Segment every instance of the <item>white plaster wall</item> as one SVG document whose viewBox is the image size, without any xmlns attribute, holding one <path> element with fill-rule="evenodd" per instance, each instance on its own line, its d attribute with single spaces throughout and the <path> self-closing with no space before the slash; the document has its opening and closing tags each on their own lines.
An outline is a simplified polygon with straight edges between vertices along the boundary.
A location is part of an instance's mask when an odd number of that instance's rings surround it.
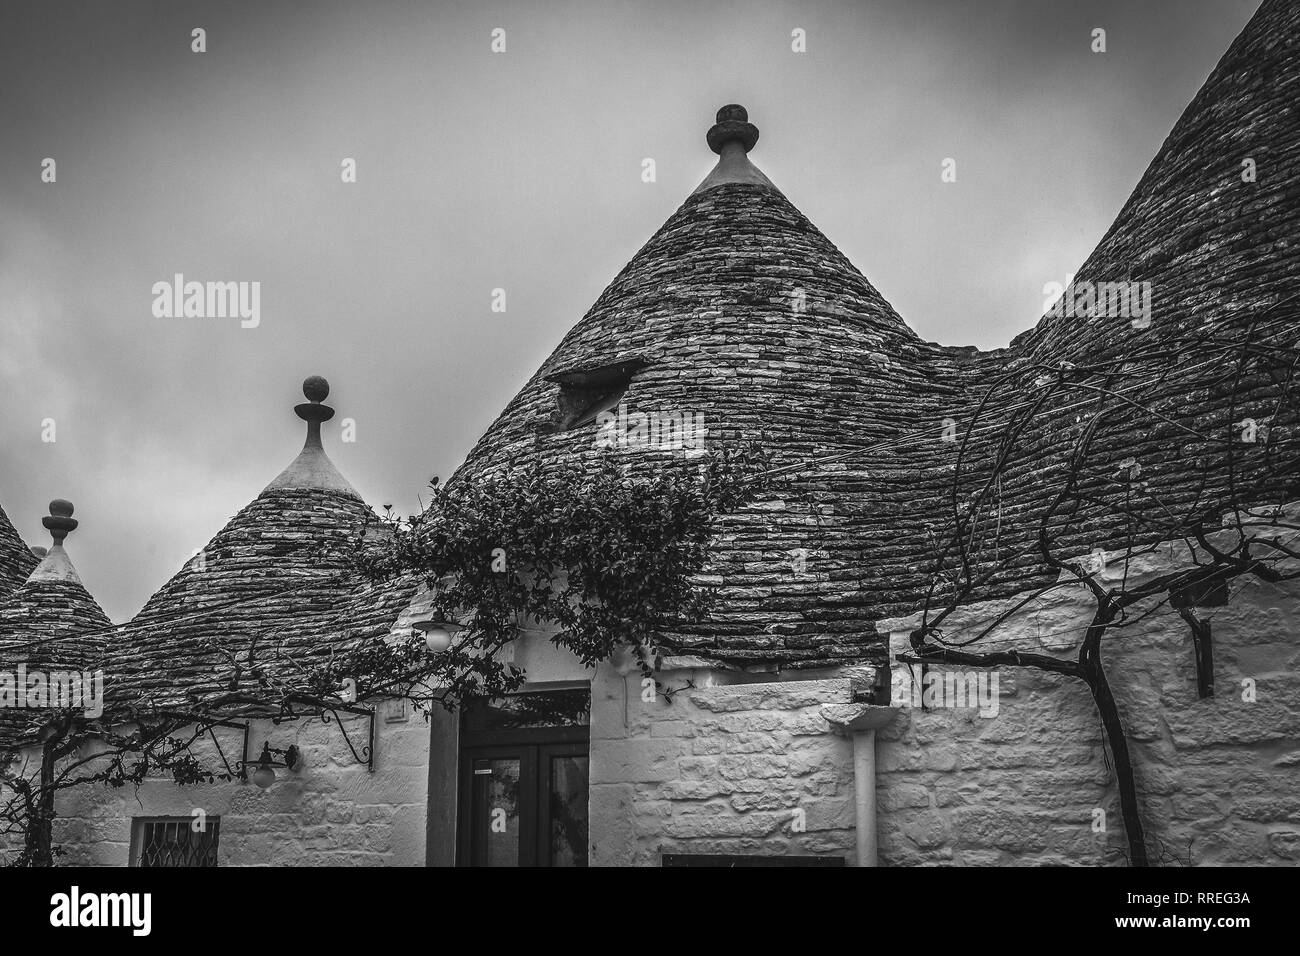
<svg viewBox="0 0 1300 956">
<path fill-rule="evenodd" d="M 385 702 L 376 719 L 376 754 L 373 774 L 351 756 L 336 724 L 307 719 L 275 725 L 265 719 L 252 722 L 248 759 L 255 760 L 265 739 L 279 749 L 295 743 L 302 751 L 303 763 L 295 772 L 277 768 L 277 780 L 267 791 L 240 780 L 182 787 L 165 778 L 116 789 L 97 784 L 62 792 L 59 802 L 53 840 L 67 852 L 61 862 L 70 865 L 124 866 L 129 864 L 132 817 L 189 816 L 197 808 L 221 818 L 218 860 L 221 866 L 292 865 L 358 865 L 423 866 L 426 840 L 426 802 L 430 745 L 429 726 L 421 715 L 406 710 L 406 720 L 389 721 L 396 705 Z M 228 759 L 233 763 L 241 754 L 242 731 L 218 728 L 216 732 Z M 359 717 L 346 717 L 346 725 L 358 750 L 367 741 L 367 724 Z M 222 766 L 210 742 L 193 749 L 210 766 Z"/>
<path fill-rule="evenodd" d="M 819 710 L 824 703 L 844 703 L 850 699 L 848 679 L 756 683 L 754 677 L 700 667 L 667 671 L 659 677 L 669 688 L 697 685 L 669 700 L 661 693 L 651 702 L 642 701 L 642 675 L 625 653 L 592 669 L 549 642 L 550 628 L 526 628 L 513 648 L 513 661 L 526 669 L 530 686 L 579 680 L 591 682 L 589 861 L 592 866 L 660 865 L 663 853 L 798 855 L 836 855 L 854 862 L 852 747 L 850 740 L 834 735 Z M 796 809 L 804 812 L 796 830 Z"/>
<path fill-rule="evenodd" d="M 589 670 L 548 642 L 546 632 L 528 631 L 513 650 L 534 684 L 591 679 L 590 859 L 593 865 L 659 865 L 662 853 L 836 855 L 854 862 L 854 784 L 851 740 L 832 733 L 821 707 L 851 701 L 850 681 L 843 677 L 767 681 L 693 664 L 660 677 L 681 694 L 643 701 L 640 672 L 623 658 Z M 1132 745 L 1144 820 L 1166 862 L 1296 865 L 1300 858 L 1300 587 L 1242 579 L 1232 585 L 1229 606 L 1197 611 L 1212 622 L 1217 696 L 1198 699 L 1188 625 L 1167 607 L 1104 645 L 1106 665 Z M 971 711 L 902 709 L 877 738 L 878 823 L 881 865 L 1112 864 L 1122 862 L 1123 838 L 1112 775 L 1104 759 L 1099 723 L 1088 692 L 1075 681 L 1027 669 L 1002 668 L 998 716 L 986 720 Z M 306 764 L 265 791 L 240 782 L 181 788 L 163 779 L 113 792 L 101 787 L 65 795 L 55 833 L 72 863 L 126 865 L 132 816 L 188 815 L 196 806 L 222 818 L 221 865 L 423 865 L 427 838 L 434 863 L 450 863 L 454 838 L 455 720 L 443 720 L 437 742 L 421 715 L 391 723 L 380 710 L 375 774 L 356 764 L 335 727 L 316 720 L 276 725 L 254 722 L 250 759 L 268 736 L 275 747 L 298 744 Z M 1092 609 L 1082 592 L 1063 591 L 1030 604 L 999 631 L 999 645 L 1070 655 Z M 954 637 L 998 609 L 984 605 L 963 609 L 947 630 Z M 219 730 L 232 760 L 239 751 L 239 733 Z M 1242 681 L 1254 681 L 1256 700 L 1242 700 Z M 883 626 L 902 634 L 916 623 L 896 620 Z M 1106 811 L 1106 829 L 1094 829 L 1096 809 Z M 365 727 L 351 718 L 353 738 L 364 739 Z M 426 807 L 431 779 L 439 800 Z"/>
<path fill-rule="evenodd" d="M 820 707 L 850 700 L 848 679 L 718 684 L 730 676 L 701 670 L 667 672 L 659 678 L 671 687 L 693 680 L 697 687 L 675 695 L 670 704 L 661 694 L 652 702 L 643 702 L 640 671 L 603 663 L 593 687 L 590 801 L 591 824 L 590 859 L 592 866 L 660 865 L 662 854 L 833 855 L 854 863 L 854 794 L 851 741 L 831 733 Z"/>
<path fill-rule="evenodd" d="M 1215 697 L 1199 699 L 1189 627 L 1176 612 L 1167 607 L 1104 641 L 1103 658 L 1133 753 L 1137 786 L 1154 863 L 1296 865 L 1300 854 L 1300 585 L 1271 585 L 1252 578 L 1234 582 L 1228 607 L 1197 609 L 1198 616 L 1211 620 L 1214 647 Z M 1124 834 L 1113 777 L 1103 754 L 1101 728 L 1090 693 L 1077 681 L 1027 668 L 999 668 L 999 714 L 988 720 L 969 710 L 903 710 L 893 724 L 880 732 L 877 747 L 881 865 L 1123 864 Z M 1080 588 L 1035 602 L 997 631 L 998 645 L 1072 657 L 1093 606 Z M 956 640 L 998 608 L 985 605 L 965 609 L 944 632 Z M 1254 681 L 1256 700 L 1243 700 L 1243 680 Z M 916 621 L 885 623 L 901 637 Z M 1105 830 L 1095 829 L 1096 809 L 1105 811 Z"/>
</svg>

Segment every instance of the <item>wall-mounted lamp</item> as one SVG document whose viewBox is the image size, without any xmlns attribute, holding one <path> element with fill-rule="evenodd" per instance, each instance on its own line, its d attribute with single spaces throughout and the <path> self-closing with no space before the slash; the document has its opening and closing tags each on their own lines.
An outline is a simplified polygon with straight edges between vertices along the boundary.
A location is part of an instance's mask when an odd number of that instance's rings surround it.
<svg viewBox="0 0 1300 956">
<path fill-rule="evenodd" d="M 291 771 L 300 763 L 300 751 L 294 744 L 285 749 L 270 748 L 269 743 L 264 741 L 263 749 L 256 763 L 252 778 L 253 783 L 262 789 L 267 789 L 276 780 L 275 767 L 282 767 Z M 243 762 L 241 766 L 241 776 L 247 779 L 249 762 Z M 274 755 L 280 755 L 283 759 L 278 761 L 274 759 Z"/>
<path fill-rule="evenodd" d="M 431 652 L 440 653 L 447 651 L 450 647 L 455 633 L 465 628 L 461 625 L 438 618 L 427 620 L 414 622 L 412 626 L 416 630 L 423 633 L 426 646 Z"/>
</svg>

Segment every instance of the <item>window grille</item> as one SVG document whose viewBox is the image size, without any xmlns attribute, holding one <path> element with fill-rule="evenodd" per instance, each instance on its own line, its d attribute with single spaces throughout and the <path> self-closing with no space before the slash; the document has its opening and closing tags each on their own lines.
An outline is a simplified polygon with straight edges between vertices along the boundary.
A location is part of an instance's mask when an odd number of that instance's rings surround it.
<svg viewBox="0 0 1300 956">
<path fill-rule="evenodd" d="M 138 867 L 217 867 L 220 817 L 206 817 L 201 831 L 195 832 L 195 817 L 168 817 L 164 818 L 137 818 L 134 822 L 133 857 Z"/>
</svg>

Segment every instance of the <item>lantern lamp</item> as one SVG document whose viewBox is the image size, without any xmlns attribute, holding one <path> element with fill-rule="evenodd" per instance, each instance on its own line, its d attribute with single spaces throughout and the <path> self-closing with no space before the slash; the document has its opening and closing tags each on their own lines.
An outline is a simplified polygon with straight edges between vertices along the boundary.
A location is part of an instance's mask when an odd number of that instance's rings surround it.
<svg viewBox="0 0 1300 956">
<path fill-rule="evenodd" d="M 418 621 L 413 624 L 414 629 L 423 633 L 427 649 L 434 653 L 444 653 L 450 648 L 455 633 L 463 629 L 461 625 L 436 618 L 431 620 Z"/>
<path fill-rule="evenodd" d="M 255 765 L 255 769 L 251 776 L 253 783 L 261 789 L 267 789 L 273 784 L 276 778 L 275 767 L 281 767 L 291 770 L 299 764 L 300 753 L 297 747 L 291 744 L 287 749 L 270 748 L 269 742 L 264 742 L 262 751 Z M 247 768 L 250 764 L 246 761 L 242 766 L 243 774 L 247 779 Z M 281 755 L 283 759 L 278 761 L 274 759 L 274 755 Z"/>
</svg>

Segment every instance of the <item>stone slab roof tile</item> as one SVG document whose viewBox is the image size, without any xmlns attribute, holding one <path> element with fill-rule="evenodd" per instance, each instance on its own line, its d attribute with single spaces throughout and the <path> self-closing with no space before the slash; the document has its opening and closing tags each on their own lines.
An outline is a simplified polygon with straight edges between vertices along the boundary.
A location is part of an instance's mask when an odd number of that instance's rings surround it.
<svg viewBox="0 0 1300 956">
<path fill-rule="evenodd" d="M 37 564 L 38 560 L 17 533 L 4 510 L 0 506 L 0 598 L 11 592 L 22 584 Z"/>
<path fill-rule="evenodd" d="M 1242 309 L 1260 311 L 1298 290 L 1300 216 L 1300 4 L 1266 0 L 1188 108 L 1076 280 L 1152 282 L 1151 326 L 1134 330 L 1126 320 L 1065 321 L 1047 317 L 1007 348 L 989 352 L 922 342 L 868 281 L 777 188 L 737 169 L 734 147 L 726 170 L 710 175 L 620 272 L 478 442 L 452 481 L 525 464 L 593 456 L 595 425 L 564 430 L 556 370 L 595 368 L 635 354 L 649 363 L 632 377 L 622 400 L 633 411 L 703 413 L 713 443 L 762 437 L 776 467 L 808 465 L 751 506 L 721 521 L 702 584 L 719 592 L 708 621 L 666 623 L 665 642 L 738 665 L 774 661 L 792 667 L 826 666 L 884 654 L 872 622 L 916 610 L 930 582 L 931 536 L 949 509 L 956 445 L 938 440 L 945 417 L 967 418 L 992 381 L 1037 362 L 1083 362 L 1141 356 L 1192 336 L 1204 320 Z M 1024 440 L 1031 452 L 1006 470 L 1001 511 L 1007 569 L 988 585 L 992 591 L 1011 592 L 1057 577 L 1042 566 L 1026 537 L 1042 512 L 1053 479 L 1038 459 L 1073 425 L 1074 411 L 1051 407 Z M 1112 451 L 1115 461 L 1134 454 L 1173 482 L 1172 499 L 1186 502 L 1194 492 L 1177 485 L 1191 449 L 1164 427 L 1127 433 Z M 1223 411 L 1199 378 L 1174 375 L 1164 399 L 1174 414 L 1192 421 Z M 1060 531 L 1063 546 L 1087 551 L 1118 533 L 1106 515 L 1085 513 Z M 1246 184 L 1238 174 L 1247 155 L 1260 165 L 1257 182 Z M 1006 415 L 1024 390 L 997 398 L 992 412 Z M 898 439 L 898 447 L 819 462 Z M 654 454 L 628 454 L 632 467 L 654 463 Z M 808 581 L 799 576 L 792 558 L 806 556 Z M 972 458 L 987 456 L 990 446 L 974 442 Z M 975 471 L 962 494 L 984 476 Z"/>
<path fill-rule="evenodd" d="M 152 596 L 141 611 L 117 633 L 109 700 L 167 708 L 198 707 L 229 691 L 258 692 L 257 673 L 268 679 L 282 676 L 301 687 L 301 674 L 357 642 L 385 638 L 416 588 L 398 581 L 385 589 L 372 586 L 352 569 L 352 551 L 362 536 L 376 529 L 376 516 L 330 462 L 320 441 L 320 423 L 332 417 L 333 410 L 320 404 L 329 394 L 325 380 L 314 376 L 303 383 L 308 402 L 294 409 L 309 425 L 304 451 L 261 494 L 231 519 L 197 555 Z M 232 686 L 230 681 L 237 669 L 241 678 Z"/>
</svg>

